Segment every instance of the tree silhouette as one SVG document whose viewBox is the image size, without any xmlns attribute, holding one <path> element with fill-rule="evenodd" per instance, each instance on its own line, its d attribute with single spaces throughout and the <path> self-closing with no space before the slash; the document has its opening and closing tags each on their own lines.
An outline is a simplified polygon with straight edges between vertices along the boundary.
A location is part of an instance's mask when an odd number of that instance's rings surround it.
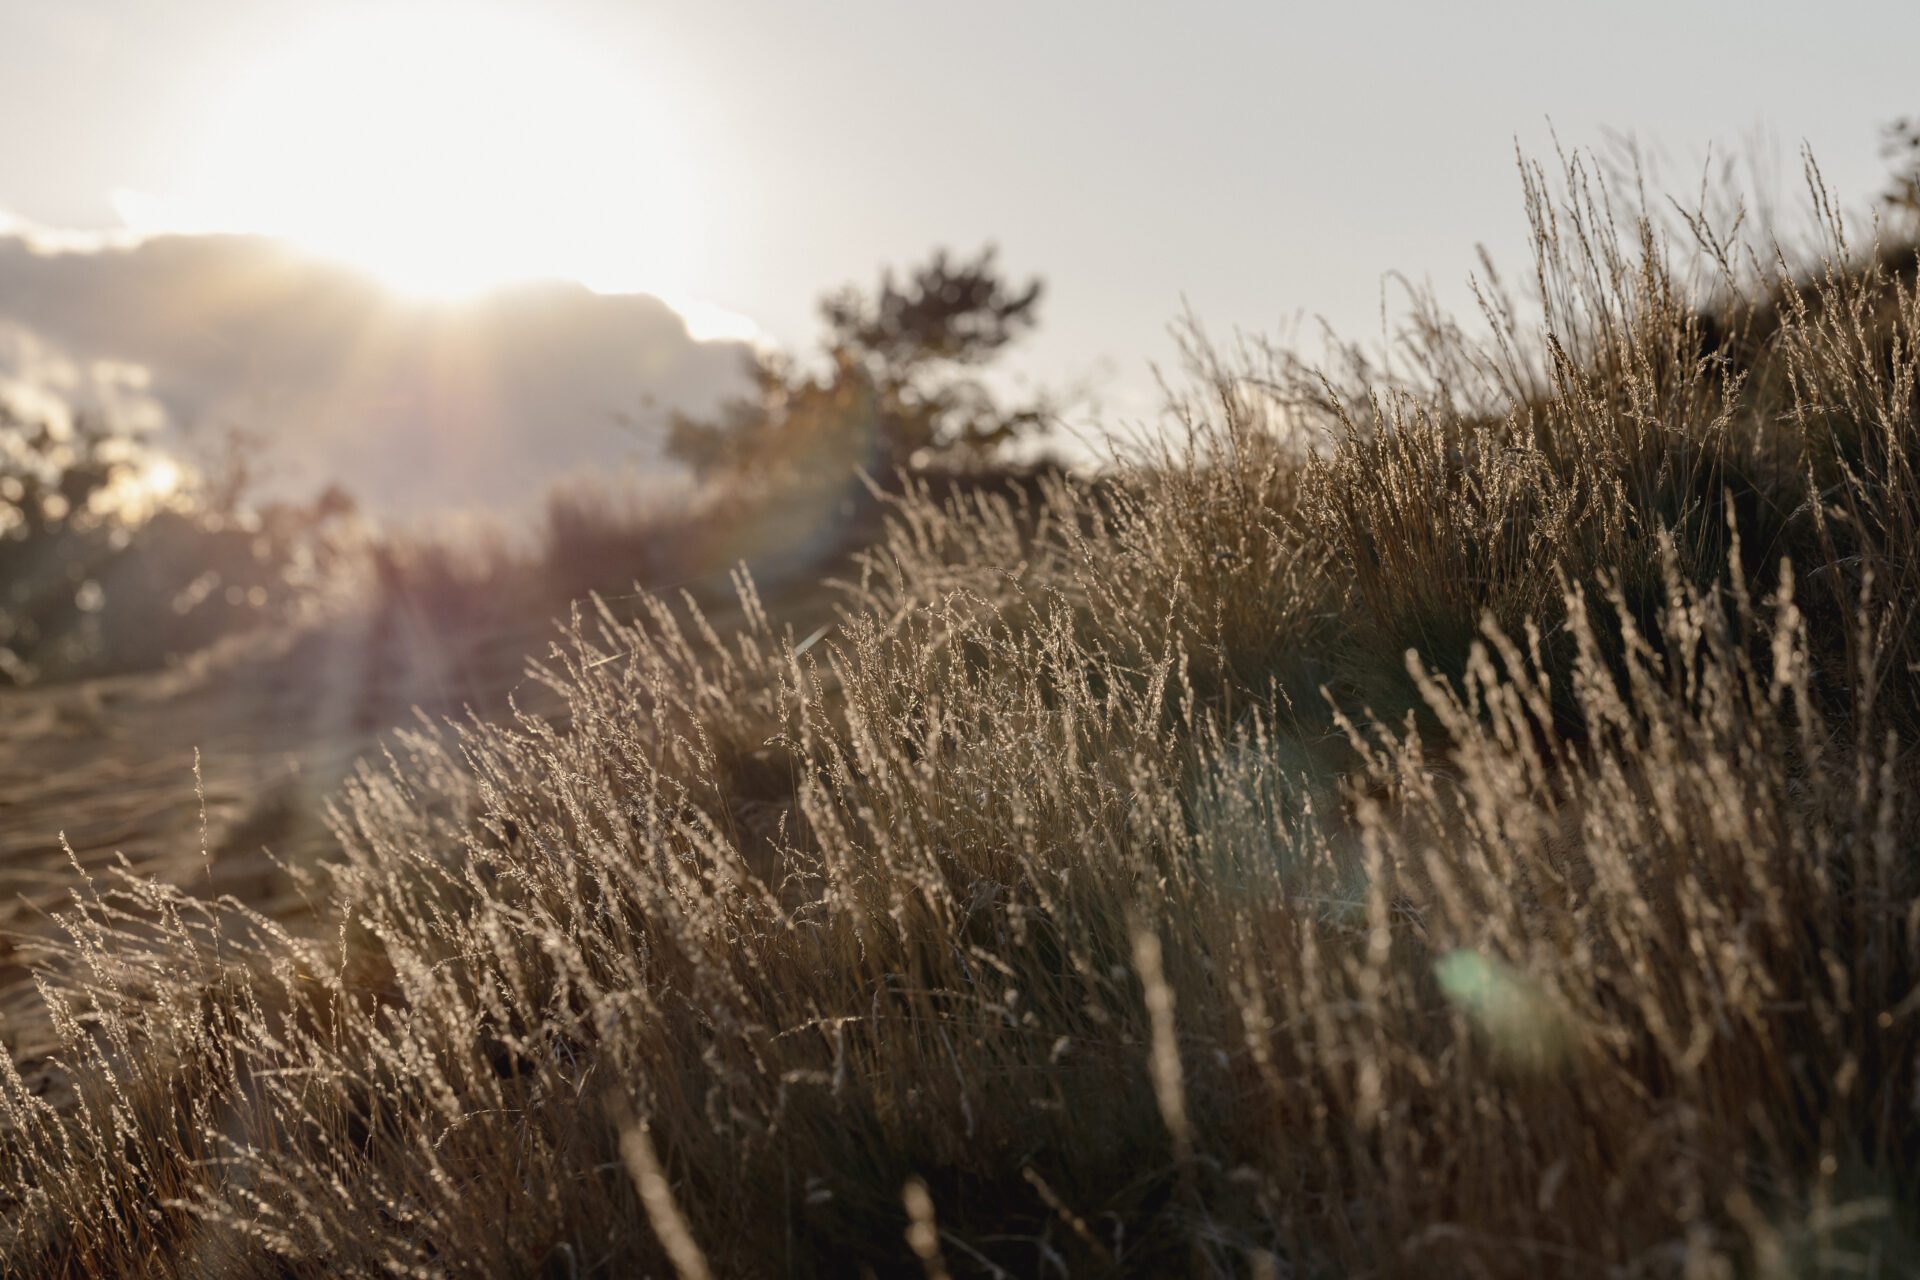
<svg viewBox="0 0 1920 1280">
<path fill-rule="evenodd" d="M 1920 116 L 1895 119 L 1882 130 L 1882 153 L 1892 166 L 1892 183 L 1882 197 L 1888 205 L 1912 215 L 1920 215 Z"/>
<path fill-rule="evenodd" d="M 902 280 L 888 270 L 873 295 L 851 286 L 827 295 L 819 306 L 826 330 L 822 361 L 810 368 L 787 356 L 758 354 L 752 358 L 753 390 L 706 419 L 676 412 L 668 423 L 667 452 L 702 473 L 771 469 L 815 473 L 863 466 L 879 477 L 935 457 L 975 461 L 1046 420 L 1045 402 L 1003 407 L 978 373 L 1035 326 L 1043 285 L 1037 278 L 1017 285 L 1000 276 L 991 245 L 969 260 L 954 260 L 942 249 Z"/>
</svg>

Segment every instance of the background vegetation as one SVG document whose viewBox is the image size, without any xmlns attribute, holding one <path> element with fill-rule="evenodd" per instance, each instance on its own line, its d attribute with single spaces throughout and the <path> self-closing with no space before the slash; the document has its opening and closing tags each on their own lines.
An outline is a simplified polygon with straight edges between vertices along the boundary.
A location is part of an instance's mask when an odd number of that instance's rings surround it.
<svg viewBox="0 0 1920 1280">
<path fill-rule="evenodd" d="M 341 550 L 338 532 L 353 503 L 344 493 L 330 487 L 309 503 L 248 506 L 250 455 L 242 437 L 232 437 L 217 464 L 202 472 L 183 469 L 140 436 L 94 420 L 26 420 L 0 404 L 0 686 L 152 668 L 253 625 L 288 618 L 325 590 Z"/>
</svg>

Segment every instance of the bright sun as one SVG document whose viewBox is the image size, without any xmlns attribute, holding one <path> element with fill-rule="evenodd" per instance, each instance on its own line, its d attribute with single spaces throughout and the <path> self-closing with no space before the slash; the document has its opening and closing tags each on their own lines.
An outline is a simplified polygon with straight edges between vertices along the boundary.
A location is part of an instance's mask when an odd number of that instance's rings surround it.
<svg viewBox="0 0 1920 1280">
<path fill-rule="evenodd" d="M 697 217 L 689 172 L 667 106 L 585 44 L 529 15 L 512 15 L 469 3 L 435 8 L 385 5 L 360 8 L 294 34 L 248 71 L 220 104 L 195 162 L 173 191 L 157 197 L 124 193 L 120 210 L 134 231 L 239 231 L 284 237 L 371 271 L 398 289 L 433 296 L 461 296 L 520 279 L 562 277 L 599 289 L 684 297 L 695 275 Z"/>
</svg>

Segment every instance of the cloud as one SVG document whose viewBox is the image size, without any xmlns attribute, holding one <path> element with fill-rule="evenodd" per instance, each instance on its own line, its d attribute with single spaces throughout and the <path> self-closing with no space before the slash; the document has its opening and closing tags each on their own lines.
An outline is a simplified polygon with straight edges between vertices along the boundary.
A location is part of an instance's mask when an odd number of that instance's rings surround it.
<svg viewBox="0 0 1920 1280">
<path fill-rule="evenodd" d="M 377 511 L 400 514 L 447 506 L 523 507 L 556 476 L 626 462 L 657 466 L 657 441 L 644 427 L 670 408 L 703 409 L 742 386 L 743 342 L 695 340 L 680 314 L 649 295 L 602 295 L 570 283 L 525 284 L 459 304 L 398 298 L 366 276 L 258 237 L 197 234 L 61 249 L 17 233 L 0 235 L 0 393 L 19 401 L 38 395 L 148 423 L 187 443 L 232 426 L 255 430 L 268 440 L 277 487 L 298 494 L 337 480 Z"/>
</svg>

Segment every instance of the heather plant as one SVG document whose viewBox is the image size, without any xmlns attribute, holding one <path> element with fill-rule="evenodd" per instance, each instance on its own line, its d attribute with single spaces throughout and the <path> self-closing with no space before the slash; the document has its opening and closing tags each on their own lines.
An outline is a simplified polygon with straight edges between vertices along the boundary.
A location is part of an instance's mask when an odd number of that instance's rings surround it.
<svg viewBox="0 0 1920 1280">
<path fill-rule="evenodd" d="M 1833 218 L 1826 260 L 1793 264 L 1698 218 L 1680 245 L 1573 160 L 1558 184 L 1527 171 L 1538 243 L 1535 312 L 1488 292 L 1486 339 L 1428 315 L 1409 332 L 1412 374 L 1351 386 L 1358 354 L 1324 378 L 1261 350 L 1211 360 L 1155 450 L 1090 479 L 883 495 L 887 531 L 845 573 L 832 626 L 796 635 L 742 575 L 724 627 L 691 598 L 578 604 L 534 674 L 552 706 L 398 734 L 334 801 L 339 860 L 309 875 L 328 915 L 312 934 L 129 872 L 80 882 L 60 941 L 33 944 L 60 1059 L 0 1074 L 1 1257 L 16 1274 L 666 1274 L 1849 1275 L 1906 1273 L 1915 1261 L 1920 982 L 1913 631 L 1916 302 L 1896 255 L 1851 250 Z"/>
</svg>

